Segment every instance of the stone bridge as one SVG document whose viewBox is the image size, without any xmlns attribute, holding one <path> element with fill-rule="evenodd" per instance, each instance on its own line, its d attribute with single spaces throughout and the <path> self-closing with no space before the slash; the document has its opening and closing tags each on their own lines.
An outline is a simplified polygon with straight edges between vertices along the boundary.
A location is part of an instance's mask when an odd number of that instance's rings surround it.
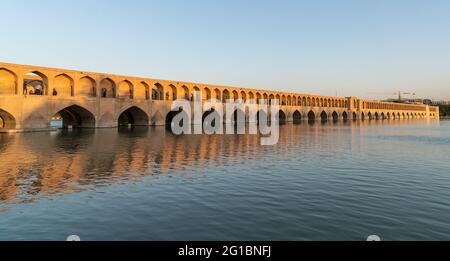
<svg viewBox="0 0 450 261">
<path fill-rule="evenodd" d="M 439 119 L 439 108 L 420 104 L 390 103 L 359 99 L 355 97 L 336 97 L 263 90 L 164 80 L 97 73 L 23 65 L 0 63 L 0 128 L 3 132 L 49 130 L 52 119 L 63 118 L 63 127 L 109 128 L 124 125 L 166 125 L 171 116 L 171 105 L 174 100 L 183 99 L 193 102 L 195 92 L 200 92 L 202 101 L 214 99 L 224 102 L 229 99 L 245 103 L 246 110 L 253 105 L 258 112 L 259 100 L 280 100 L 279 120 L 293 122 L 321 120 L 378 120 L 431 119 Z"/>
</svg>

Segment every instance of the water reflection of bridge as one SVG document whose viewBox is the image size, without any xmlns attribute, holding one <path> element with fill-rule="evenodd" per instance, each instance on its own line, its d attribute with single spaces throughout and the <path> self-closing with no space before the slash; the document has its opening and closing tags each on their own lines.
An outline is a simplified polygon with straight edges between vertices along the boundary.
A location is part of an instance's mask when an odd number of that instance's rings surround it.
<svg viewBox="0 0 450 261">
<path fill-rule="evenodd" d="M 144 176 L 177 173 L 189 174 L 193 169 L 197 175 L 210 168 L 248 164 L 245 160 L 250 157 L 257 161 L 266 155 L 271 155 L 272 146 L 260 146 L 260 137 L 256 135 L 201 135 L 175 136 L 160 127 L 150 128 L 138 127 L 132 130 L 120 128 L 118 132 L 109 129 L 91 130 L 73 130 L 50 133 L 45 132 L 20 135 L 0 135 L 0 157 L 4 163 L 0 171 L 0 203 L 22 202 L 55 194 L 68 193 L 121 182 L 138 180 Z M 325 151 L 333 151 L 336 142 L 346 142 L 350 151 L 356 150 L 362 145 L 358 135 L 367 131 L 368 127 L 405 124 L 410 124 L 410 121 L 391 121 L 319 123 L 312 124 L 304 123 L 283 126 L 280 130 L 280 141 L 277 146 L 283 147 L 284 155 L 276 155 L 290 159 L 305 157 L 301 154 L 308 151 L 301 149 L 312 144 L 323 146 Z"/>
<path fill-rule="evenodd" d="M 281 105 L 278 115 L 282 120 L 289 122 L 304 120 L 345 120 L 358 119 L 371 120 L 400 119 L 422 119 L 437 118 L 439 114 L 438 108 L 424 105 L 389 103 L 359 99 L 355 97 L 339 97 L 302 94 L 233 87 L 133 77 L 31 66 L 0 63 L 0 128 L 4 130 L 40 130 L 49 128 L 52 117 L 59 114 L 64 120 L 64 126 L 96 128 L 101 127 L 116 127 L 120 125 L 164 125 L 170 112 L 171 102 L 180 97 L 192 102 L 195 92 L 201 92 L 202 101 L 213 99 L 220 101 L 233 100 L 245 103 L 245 114 L 250 107 L 259 110 L 259 100 L 279 100 Z"/>
</svg>

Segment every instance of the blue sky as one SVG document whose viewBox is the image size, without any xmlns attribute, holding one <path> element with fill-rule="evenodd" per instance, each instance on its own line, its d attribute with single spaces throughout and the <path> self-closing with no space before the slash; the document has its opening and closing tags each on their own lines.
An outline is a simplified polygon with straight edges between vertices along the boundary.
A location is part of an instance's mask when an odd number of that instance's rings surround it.
<svg viewBox="0 0 450 261">
<path fill-rule="evenodd" d="M 450 99 L 450 1 L 444 0 L 328 0 L 293 1 L 281 0 L 167 0 L 163 1 L 141 0 L 52 1 L 2 0 L 0 20 L 2 27 L 0 46 L 0 61 L 168 79 L 328 95 L 351 96 L 370 98 L 385 98 L 397 91 L 416 92 L 418 97 L 427 97 L 439 99 Z"/>
</svg>

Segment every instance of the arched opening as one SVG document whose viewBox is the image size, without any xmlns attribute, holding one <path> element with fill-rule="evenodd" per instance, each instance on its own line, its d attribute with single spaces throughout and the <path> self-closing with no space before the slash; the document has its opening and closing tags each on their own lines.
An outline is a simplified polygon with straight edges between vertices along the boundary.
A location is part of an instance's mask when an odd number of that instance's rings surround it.
<svg viewBox="0 0 450 261">
<path fill-rule="evenodd" d="M 263 110 L 260 110 L 257 112 L 256 119 L 258 123 L 262 120 L 266 122 L 268 122 L 268 117 L 267 113 Z"/>
<path fill-rule="evenodd" d="M 177 111 L 171 111 L 167 114 L 166 119 L 166 125 L 169 129 L 170 128 L 173 121 L 174 117 L 180 114 L 183 114 L 183 119 L 189 118 L 188 117 L 187 113 L 182 109 L 184 108 L 179 108 L 179 110 Z M 181 120 L 180 123 L 180 127 L 184 127 L 184 120 Z"/>
<path fill-rule="evenodd" d="M 362 111 L 361 115 L 361 119 L 363 122 L 366 118 L 365 119 L 365 115 Z"/>
<path fill-rule="evenodd" d="M 233 113 L 233 123 L 235 126 L 238 125 L 245 125 L 245 112 L 239 109 L 236 109 Z"/>
<path fill-rule="evenodd" d="M 322 111 L 321 116 L 320 114 L 321 120 L 322 122 L 326 122 L 328 120 L 328 116 L 326 112 L 324 111 Z"/>
<path fill-rule="evenodd" d="M 248 95 L 249 102 L 253 104 L 255 103 L 255 97 L 253 93 L 251 92 L 249 92 Z"/>
<path fill-rule="evenodd" d="M 261 94 L 257 92 L 256 95 L 256 104 L 260 104 L 261 101 L 260 100 L 262 99 L 262 95 Z"/>
<path fill-rule="evenodd" d="M 126 80 L 123 81 L 119 83 L 118 92 L 119 98 L 126 98 L 133 99 L 133 85 L 130 81 Z"/>
<path fill-rule="evenodd" d="M 368 118 L 369 120 L 373 120 L 373 117 L 371 112 L 368 113 Z"/>
<path fill-rule="evenodd" d="M 201 100 L 202 99 L 201 92 L 200 87 L 199 89 L 196 85 L 195 87 L 194 85 L 193 90 L 190 95 L 191 97 L 190 96 L 191 101 L 195 101 L 193 100 L 198 98 L 196 96 L 198 92 L 199 94 L 200 92 L 199 96 Z"/>
<path fill-rule="evenodd" d="M 155 83 L 152 88 L 152 100 L 163 100 L 164 98 L 164 90 L 163 86 L 159 83 Z"/>
<path fill-rule="evenodd" d="M 298 124 L 301 123 L 302 117 L 301 118 L 301 114 L 297 109 L 293 114 L 293 122 L 294 124 Z"/>
<path fill-rule="evenodd" d="M 142 81 L 138 83 L 135 89 L 134 88 L 133 98 L 140 99 L 144 99 L 148 100 L 149 98 L 149 85 L 146 83 Z"/>
<path fill-rule="evenodd" d="M 381 120 L 385 120 L 386 117 L 383 111 L 381 114 Z"/>
<path fill-rule="evenodd" d="M 53 83 L 52 96 L 72 96 L 73 94 L 73 79 L 67 75 L 66 74 L 62 74 L 57 76 L 56 76 Z"/>
<path fill-rule="evenodd" d="M 186 100 L 186 101 L 190 101 L 190 96 L 188 87 L 187 87 L 184 85 L 179 88 L 179 97 Z"/>
<path fill-rule="evenodd" d="M 0 95 L 15 95 L 17 92 L 17 75 L 12 72 L 6 69 L 2 68 L 0 68 Z"/>
<path fill-rule="evenodd" d="M 51 120 L 50 124 L 52 128 L 95 128 L 96 126 L 95 117 L 93 113 L 86 109 L 80 106 L 76 105 L 72 105 L 61 110 L 54 115 Z"/>
<path fill-rule="evenodd" d="M 356 121 L 357 120 L 357 116 L 356 112 L 353 112 L 352 115 L 353 120 Z"/>
<path fill-rule="evenodd" d="M 221 91 L 219 89 L 215 89 L 214 91 L 214 95 L 213 99 L 214 97 L 217 101 L 221 101 L 222 95 L 221 96 Z"/>
<path fill-rule="evenodd" d="M 230 95 L 228 90 L 224 90 L 222 94 L 222 102 L 226 103 L 228 99 L 229 100 L 230 99 Z"/>
<path fill-rule="evenodd" d="M 11 114 L 4 110 L 0 109 L 0 129 L 15 129 L 16 125 L 16 121 L 14 117 Z"/>
<path fill-rule="evenodd" d="M 375 120 L 379 120 L 379 116 L 378 112 L 375 112 L 374 117 Z"/>
<path fill-rule="evenodd" d="M 335 110 L 332 114 L 333 121 L 338 121 L 339 120 L 339 116 L 337 112 Z"/>
<path fill-rule="evenodd" d="M 348 115 L 346 111 L 344 111 L 342 115 L 342 117 L 344 121 L 348 121 Z"/>
<path fill-rule="evenodd" d="M 168 91 L 166 93 L 166 100 L 168 101 L 172 101 L 177 100 L 177 88 L 173 85 L 172 84 L 168 86 Z"/>
<path fill-rule="evenodd" d="M 233 91 L 232 94 L 233 92 L 233 99 L 235 102 L 238 101 L 239 97 L 239 95 L 237 91 Z"/>
<path fill-rule="evenodd" d="M 48 79 L 45 75 L 37 71 L 34 71 L 29 73 L 25 74 L 24 79 L 23 93 L 26 95 L 47 95 Z"/>
<path fill-rule="evenodd" d="M 202 99 L 203 101 L 207 101 L 212 99 L 211 92 L 212 91 L 208 88 L 204 88 L 203 92 L 202 93 Z"/>
<path fill-rule="evenodd" d="M 246 103 L 247 99 L 247 93 L 246 95 L 245 91 L 241 91 L 241 98 L 243 103 Z"/>
<path fill-rule="evenodd" d="M 77 93 L 77 95 L 84 97 L 96 97 L 96 85 L 94 79 L 88 76 L 84 76 L 86 77 L 82 77 L 79 81 Z"/>
<path fill-rule="evenodd" d="M 280 110 L 279 111 L 277 114 L 277 118 L 279 123 L 281 124 L 285 124 L 286 122 L 286 113 L 285 115 L 284 111 Z"/>
<path fill-rule="evenodd" d="M 209 110 L 204 112 L 202 116 L 202 123 L 207 126 L 214 128 L 219 124 L 221 123 L 217 121 L 219 121 L 222 120 L 220 114 L 213 108 L 212 108 Z"/>
<path fill-rule="evenodd" d="M 281 102 L 280 104 L 284 106 L 288 104 L 287 103 L 286 96 L 284 95 L 282 95 Z"/>
<path fill-rule="evenodd" d="M 100 83 L 101 97 L 104 98 L 115 98 L 116 96 L 116 86 L 113 80 L 112 80 L 108 78 L 104 78 Z"/>
<path fill-rule="evenodd" d="M 314 112 L 312 111 L 311 110 L 308 114 L 308 120 L 311 122 L 316 120 L 316 117 Z"/>
<path fill-rule="evenodd" d="M 148 126 L 149 124 L 149 118 L 146 112 L 139 108 L 135 106 L 129 108 L 121 113 L 118 119 L 118 125 L 121 126 Z"/>
</svg>

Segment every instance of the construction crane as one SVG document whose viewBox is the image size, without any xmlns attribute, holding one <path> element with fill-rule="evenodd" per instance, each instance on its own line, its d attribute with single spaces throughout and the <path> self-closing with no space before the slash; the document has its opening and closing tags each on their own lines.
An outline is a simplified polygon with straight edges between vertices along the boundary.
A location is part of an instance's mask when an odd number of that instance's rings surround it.
<svg viewBox="0 0 450 261">
<path fill-rule="evenodd" d="M 416 93 L 414 92 L 405 92 L 399 91 L 394 93 L 378 92 L 373 92 L 369 94 L 384 95 L 393 95 L 397 97 L 397 101 L 401 102 L 405 100 L 403 99 L 404 95 L 411 95 L 413 100 L 414 98 L 415 100 Z"/>
</svg>

